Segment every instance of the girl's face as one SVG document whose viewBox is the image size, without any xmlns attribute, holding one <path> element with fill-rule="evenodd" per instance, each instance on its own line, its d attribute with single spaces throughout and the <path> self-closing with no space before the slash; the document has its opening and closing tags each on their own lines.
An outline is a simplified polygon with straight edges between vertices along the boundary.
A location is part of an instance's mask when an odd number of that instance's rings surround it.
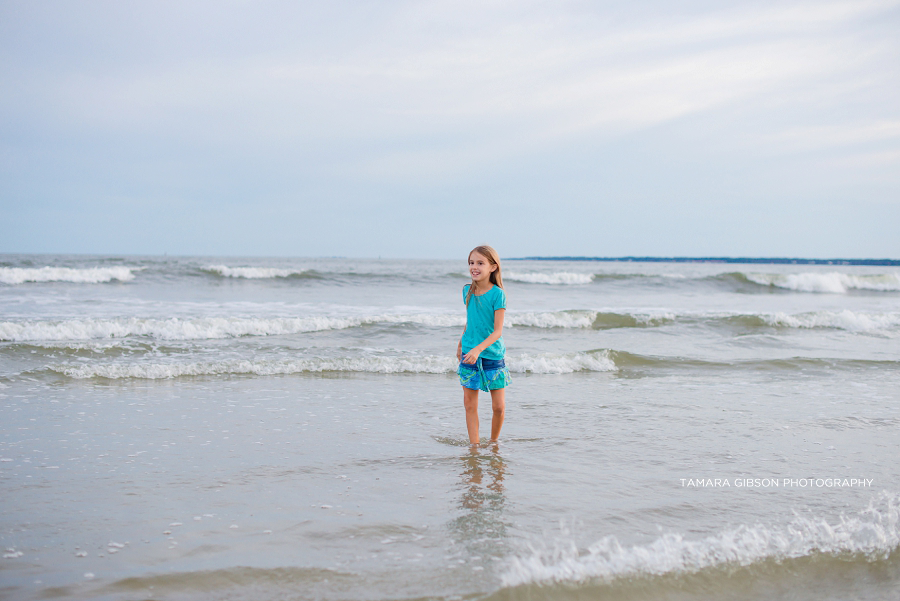
<svg viewBox="0 0 900 601">
<path fill-rule="evenodd" d="M 489 281 L 490 274 L 497 269 L 497 264 L 491 264 L 488 258 L 476 252 L 472 252 L 469 257 L 468 261 L 470 274 L 473 280 L 477 283 L 485 283 Z"/>
</svg>

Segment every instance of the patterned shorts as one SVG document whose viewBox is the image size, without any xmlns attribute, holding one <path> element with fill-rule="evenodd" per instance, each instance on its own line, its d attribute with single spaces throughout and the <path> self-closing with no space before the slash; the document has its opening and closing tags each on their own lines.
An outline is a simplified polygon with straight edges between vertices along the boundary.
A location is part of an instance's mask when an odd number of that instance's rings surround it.
<svg viewBox="0 0 900 601">
<path fill-rule="evenodd" d="M 509 371 L 505 364 L 505 359 L 494 360 L 479 358 L 474 365 L 461 362 L 457 371 L 462 386 L 469 389 L 487 391 L 505 388 L 511 383 L 511 379 Z"/>
</svg>

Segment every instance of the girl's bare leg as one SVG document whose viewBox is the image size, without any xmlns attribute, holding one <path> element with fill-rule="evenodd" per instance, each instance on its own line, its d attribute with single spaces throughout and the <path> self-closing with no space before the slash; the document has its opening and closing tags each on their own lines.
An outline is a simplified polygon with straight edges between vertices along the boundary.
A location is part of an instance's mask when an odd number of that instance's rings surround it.
<svg viewBox="0 0 900 601">
<path fill-rule="evenodd" d="M 491 442 L 497 441 L 504 421 L 505 413 L 505 389 L 491 390 L 492 407 L 493 411 L 491 430 Z"/>
<path fill-rule="evenodd" d="M 463 387 L 464 395 L 464 403 L 466 418 L 466 424 L 470 441 L 470 444 L 477 445 L 479 441 L 478 395 L 478 391 Z"/>
</svg>

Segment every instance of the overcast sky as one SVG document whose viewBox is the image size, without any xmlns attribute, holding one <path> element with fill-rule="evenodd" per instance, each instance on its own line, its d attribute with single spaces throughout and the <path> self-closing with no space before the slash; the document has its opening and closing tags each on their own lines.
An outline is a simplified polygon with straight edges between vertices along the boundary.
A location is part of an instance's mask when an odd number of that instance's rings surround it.
<svg viewBox="0 0 900 601">
<path fill-rule="evenodd" d="M 490 243 L 506 255 L 700 255 L 900 258 L 900 1 L 720 2 L 435 1 L 431 2 L 65 1 L 0 2 L 0 252 L 254 255 L 457 258 L 478 243 Z"/>
</svg>

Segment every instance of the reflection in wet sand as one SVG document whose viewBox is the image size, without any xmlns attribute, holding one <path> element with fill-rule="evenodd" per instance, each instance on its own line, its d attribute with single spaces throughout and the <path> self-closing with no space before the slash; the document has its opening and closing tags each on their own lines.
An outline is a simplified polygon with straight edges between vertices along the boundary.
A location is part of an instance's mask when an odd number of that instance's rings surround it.
<svg viewBox="0 0 900 601">
<path fill-rule="evenodd" d="M 499 452 L 499 445 L 494 444 L 489 447 L 489 452 L 485 453 L 485 449 L 474 448 L 467 454 L 461 457 L 463 469 L 460 475 L 460 485 L 461 493 L 458 506 L 461 514 L 451 521 L 448 526 L 457 544 L 464 545 L 469 556 L 495 557 L 505 553 L 507 529 L 509 525 L 504 519 L 504 510 L 506 502 L 503 483 L 507 470 L 507 465 Z"/>
</svg>

